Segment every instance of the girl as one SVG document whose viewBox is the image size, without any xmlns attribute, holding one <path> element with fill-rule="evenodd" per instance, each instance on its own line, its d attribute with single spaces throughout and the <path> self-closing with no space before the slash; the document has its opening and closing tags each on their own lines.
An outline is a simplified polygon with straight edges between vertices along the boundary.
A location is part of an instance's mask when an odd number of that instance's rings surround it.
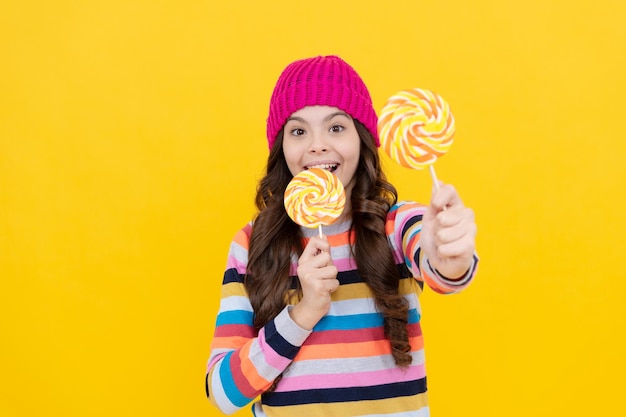
<svg viewBox="0 0 626 417">
<path fill-rule="evenodd" d="M 466 208 L 452 186 L 441 184 L 427 207 L 413 202 L 397 202 L 397 192 L 382 173 L 378 153 L 377 117 L 367 88 L 354 69 L 337 56 L 322 56 L 292 62 L 281 74 L 272 94 L 267 122 L 267 137 L 270 150 L 266 172 L 257 189 L 258 216 L 235 236 L 230 248 L 206 377 L 207 396 L 223 413 L 231 414 L 261 396 L 253 405 L 254 416 L 429 416 L 419 301 L 424 282 L 438 293 L 455 293 L 465 288 L 474 276 L 478 260 L 474 253 L 476 228 L 472 209 Z M 288 217 L 283 204 L 284 189 L 295 174 L 313 167 L 328 169 L 338 176 L 346 188 L 347 204 L 340 219 L 323 229 L 325 236 L 320 239 L 316 229 L 301 228 Z"/>
</svg>

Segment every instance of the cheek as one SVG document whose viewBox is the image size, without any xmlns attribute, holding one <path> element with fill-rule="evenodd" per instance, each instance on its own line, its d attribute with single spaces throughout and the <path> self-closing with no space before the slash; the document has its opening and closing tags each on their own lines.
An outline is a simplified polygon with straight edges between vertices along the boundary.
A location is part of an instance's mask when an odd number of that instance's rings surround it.
<svg viewBox="0 0 626 417">
<path fill-rule="evenodd" d="M 343 176 L 345 176 L 344 181 L 350 181 L 355 174 L 359 161 L 359 154 L 350 154 L 352 155 L 347 155 L 343 162 Z"/>
<path fill-rule="evenodd" d="M 300 170 L 300 160 L 296 153 L 295 155 L 293 152 L 289 152 L 284 149 L 283 148 L 284 157 L 287 164 L 287 166 L 292 174 L 292 175 L 296 175 Z"/>
<path fill-rule="evenodd" d="M 360 156 L 360 149 L 358 145 L 354 146 L 345 147 L 342 153 L 343 154 L 347 164 L 351 165 L 352 166 L 356 166 L 358 163 Z"/>
</svg>

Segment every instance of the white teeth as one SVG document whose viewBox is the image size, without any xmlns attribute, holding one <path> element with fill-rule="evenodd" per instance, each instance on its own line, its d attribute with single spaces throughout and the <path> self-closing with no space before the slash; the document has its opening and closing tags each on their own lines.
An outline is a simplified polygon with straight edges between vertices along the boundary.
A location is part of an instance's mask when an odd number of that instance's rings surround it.
<svg viewBox="0 0 626 417">
<path fill-rule="evenodd" d="M 331 171 L 337 168 L 337 164 L 320 164 L 316 165 L 312 165 L 307 167 L 307 169 L 316 168 L 324 169 L 327 170 Z"/>
</svg>

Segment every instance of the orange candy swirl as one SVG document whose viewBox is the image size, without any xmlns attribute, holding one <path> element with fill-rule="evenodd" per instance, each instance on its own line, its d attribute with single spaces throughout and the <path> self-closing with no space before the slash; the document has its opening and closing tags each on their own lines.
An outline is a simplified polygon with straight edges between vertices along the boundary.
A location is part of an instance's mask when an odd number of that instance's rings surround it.
<svg viewBox="0 0 626 417">
<path fill-rule="evenodd" d="M 401 165 L 413 169 L 422 169 L 434 163 L 441 156 L 446 153 L 452 144 L 455 131 L 455 121 L 448 104 L 440 95 L 428 90 L 415 88 L 401 91 L 389 98 L 380 115 L 378 123 L 378 130 L 382 148 L 394 160 Z"/>
<path fill-rule="evenodd" d="M 318 168 L 312 168 L 301 172 L 292 179 L 285 190 L 284 199 L 284 205 L 287 212 L 293 221 L 302 226 L 312 228 L 333 223 L 336 219 L 340 217 L 345 207 L 346 197 L 344 188 L 337 176 L 327 170 Z"/>
</svg>

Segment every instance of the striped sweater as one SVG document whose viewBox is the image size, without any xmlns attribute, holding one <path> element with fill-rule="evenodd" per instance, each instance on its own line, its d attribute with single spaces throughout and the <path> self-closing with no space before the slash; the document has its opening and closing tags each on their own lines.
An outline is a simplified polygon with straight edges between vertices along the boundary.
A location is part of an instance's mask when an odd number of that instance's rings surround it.
<svg viewBox="0 0 626 417">
<path fill-rule="evenodd" d="M 210 401 L 228 415 L 258 399 L 251 407 L 255 416 L 338 416 L 381 416 L 396 417 L 429 415 L 422 335 L 420 324 L 421 310 L 418 298 L 425 283 L 436 292 L 445 294 L 457 292 L 466 287 L 473 278 L 478 260 L 476 256 L 468 273 L 460 280 L 450 281 L 439 275 L 420 251 L 419 242 L 424 206 L 410 202 L 400 202 L 391 209 L 387 217 L 386 230 L 396 263 L 401 271 L 400 291 L 409 303 L 408 327 L 413 363 L 406 369 L 395 365 L 388 340 L 384 336 L 382 316 L 377 311 L 372 293 L 357 272 L 355 262 L 351 255 L 350 223 L 334 224 L 323 229 L 331 245 L 331 256 L 338 270 L 339 287 L 332 295 L 330 311 L 311 331 L 303 330 L 291 320 L 288 306 L 258 332 L 253 325 L 253 311 L 243 283 L 247 263 L 249 238 L 252 228 L 250 223 L 236 235 L 231 245 L 221 292 L 221 299 L 206 375 L 206 390 Z M 265 392 L 282 372 L 282 378 L 272 392 Z M 310 229 L 304 229 L 305 241 L 318 231 Z M 297 260 L 294 256 L 290 275 L 296 276 Z"/>
</svg>

